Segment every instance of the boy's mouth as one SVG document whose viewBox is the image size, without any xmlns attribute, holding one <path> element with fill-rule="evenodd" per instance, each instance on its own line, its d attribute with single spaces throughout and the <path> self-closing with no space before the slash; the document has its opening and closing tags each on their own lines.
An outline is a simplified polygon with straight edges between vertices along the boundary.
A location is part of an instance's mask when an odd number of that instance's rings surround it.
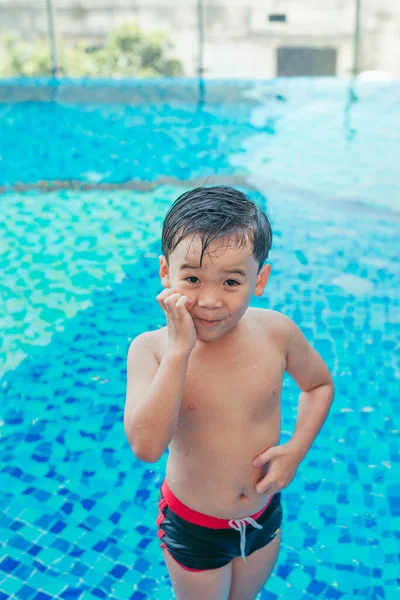
<svg viewBox="0 0 400 600">
<path fill-rule="evenodd" d="M 210 328 L 218 324 L 221 320 L 214 320 L 212 321 L 203 319 L 196 317 L 195 318 L 202 326 L 206 328 Z"/>
</svg>

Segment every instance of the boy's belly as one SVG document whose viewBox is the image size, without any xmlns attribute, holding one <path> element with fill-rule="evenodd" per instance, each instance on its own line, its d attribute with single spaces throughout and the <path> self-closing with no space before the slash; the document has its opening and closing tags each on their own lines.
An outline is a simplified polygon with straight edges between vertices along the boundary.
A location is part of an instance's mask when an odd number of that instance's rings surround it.
<svg viewBox="0 0 400 600">
<path fill-rule="evenodd" d="M 256 513 L 266 504 L 269 495 L 259 494 L 254 487 L 267 472 L 268 464 L 256 468 L 251 464 L 255 457 L 268 448 L 279 444 L 280 434 L 280 417 L 279 412 L 267 423 L 259 423 L 233 431 L 213 432 L 209 430 L 206 436 L 198 436 L 192 431 L 190 438 L 175 436 L 170 445 L 166 473 L 166 479 L 171 490 L 180 501 L 193 510 L 219 518 L 229 519 L 241 518 Z"/>
</svg>

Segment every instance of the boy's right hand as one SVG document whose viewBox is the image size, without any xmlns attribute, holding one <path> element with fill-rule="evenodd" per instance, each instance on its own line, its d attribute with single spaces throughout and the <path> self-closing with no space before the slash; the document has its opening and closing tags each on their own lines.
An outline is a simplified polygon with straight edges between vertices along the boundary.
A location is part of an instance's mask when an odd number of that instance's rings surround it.
<svg viewBox="0 0 400 600">
<path fill-rule="evenodd" d="M 194 349 L 197 339 L 195 326 L 192 318 L 186 306 L 193 304 L 189 298 L 180 294 L 169 288 L 162 291 L 156 298 L 166 316 L 168 328 L 168 345 L 172 349 L 189 353 Z"/>
</svg>

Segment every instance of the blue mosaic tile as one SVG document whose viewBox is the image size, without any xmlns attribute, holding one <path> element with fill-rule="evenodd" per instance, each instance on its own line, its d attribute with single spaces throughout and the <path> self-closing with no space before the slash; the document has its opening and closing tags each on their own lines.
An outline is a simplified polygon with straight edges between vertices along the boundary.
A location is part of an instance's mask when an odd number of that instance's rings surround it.
<svg viewBox="0 0 400 600">
<path fill-rule="evenodd" d="M 372 597 L 373 600 L 385 599 L 386 598 L 385 593 L 383 587 L 377 586 L 376 586 L 373 588 Z"/>
<path fill-rule="evenodd" d="M 392 516 L 400 516 L 400 485 L 388 485 L 388 498 L 391 512 Z"/>
<path fill-rule="evenodd" d="M 137 591 L 131 596 L 131 600 L 147 600 L 147 595 L 139 591 Z"/>
<path fill-rule="evenodd" d="M 317 595 L 319 594 L 326 589 L 326 584 L 322 582 L 315 580 L 313 580 L 308 587 L 307 590 L 310 594 Z"/>
<path fill-rule="evenodd" d="M 280 122 L 289 124 L 298 107 L 288 94 L 287 102 L 240 101 L 238 106 L 211 105 L 202 116 L 191 106 L 96 106 L 86 113 L 82 107 L 27 103 L 9 106 L 9 116 L 39 141 L 34 149 L 18 145 L 10 122 L 0 122 L 0 138 L 9 142 L 10 152 L 0 183 L 70 178 L 115 182 L 136 178 L 150 182 L 162 175 L 184 178 L 248 172 L 259 191 L 253 194 L 277 219 L 272 257 L 274 272 L 265 297 L 254 299 L 253 305 L 280 310 L 295 320 L 329 365 L 338 391 L 328 420 L 289 488 L 282 495 L 285 516 L 284 539 L 271 589 L 262 591 L 261 599 L 371 598 L 395 598 L 398 535 L 392 521 L 399 514 L 400 488 L 390 478 L 400 459 L 396 425 L 400 411 L 398 397 L 400 310 L 396 285 L 398 278 L 398 214 L 339 203 L 340 209 L 279 185 L 272 191 L 258 178 L 257 153 L 279 151 Z M 0 362 L 6 355 L 0 389 L 4 411 L 0 457 L 0 524 L 6 553 L 0 560 L 0 576 L 19 577 L 13 598 L 30 598 L 31 577 L 39 577 L 41 591 L 32 595 L 36 598 L 110 597 L 113 584 L 127 583 L 131 599 L 170 600 L 173 594 L 156 535 L 157 491 L 163 477 L 168 453 L 152 468 L 136 459 L 125 440 L 122 425 L 126 352 L 130 341 L 143 330 L 154 330 L 165 324 L 157 307 L 148 304 L 160 289 L 155 265 L 163 214 L 181 189 L 162 185 L 151 191 L 77 191 L 6 193 L 1 197 L 5 226 L 24 254 L 31 255 L 31 244 L 39 244 L 46 218 L 53 214 L 53 251 L 63 257 L 57 270 L 49 251 L 26 269 L 20 264 L 21 297 L 13 298 L 15 261 L 12 249 L 6 246 L 1 261 L 10 320 L 10 335 L 0 342 Z M 287 409 L 282 416 L 283 441 L 290 439 L 299 390 L 286 375 L 283 384 Z M 317 97 L 308 97 L 309 104 L 327 100 L 337 109 L 344 97 L 333 86 L 328 94 L 316 86 Z M 157 156 L 152 162 L 140 160 L 156 116 L 160 125 L 153 137 Z M 366 138 L 377 119 L 368 119 L 368 127 L 358 118 L 364 152 L 368 152 Z M 33 289 L 37 294 L 40 319 L 27 301 Z M 358 102 L 358 116 L 372 110 L 371 99 Z M 286 159 L 274 161 L 277 176 L 291 162 Z M 253 109 L 266 112 L 264 122 L 253 120 Z M 233 154 L 248 162 L 242 169 L 234 166 Z M 45 148 L 44 137 L 52 131 L 52 152 Z M 81 127 L 90 127 L 95 134 L 82 140 Z M 327 186 L 349 193 L 342 180 Z M 39 319 L 29 338 L 21 333 Z M 245 145 L 250 139 L 260 150 L 249 152 Z M 315 178 L 308 171 L 310 185 L 323 185 Z M 259 144 L 262 133 L 268 135 L 269 144 Z M 142 129 L 130 125 L 136 119 L 142 119 Z M 387 156 L 373 151 L 374 162 Z M 316 160 L 316 176 L 325 167 Z M 57 306 L 47 301 L 59 294 Z M 276 109 L 276 119 L 266 113 Z M 301 113 L 307 119 L 307 105 Z M 400 91 L 394 86 L 392 98 Z"/>
<path fill-rule="evenodd" d="M 16 569 L 19 564 L 19 562 L 14 560 L 9 557 L 5 557 L 0 563 L 0 570 L 5 572 L 6 573 L 11 573 Z"/>
<path fill-rule="evenodd" d="M 263 589 L 261 596 L 261 600 L 278 600 L 278 596 L 268 591 L 264 591 Z"/>
<path fill-rule="evenodd" d="M 140 581 L 139 585 L 140 589 L 145 593 L 151 593 L 151 592 L 155 587 L 156 583 L 155 581 L 148 578 L 144 578 Z"/>
<path fill-rule="evenodd" d="M 135 569 L 140 572 L 143 573 L 147 570 L 150 564 L 147 560 L 141 559 L 139 559 L 135 564 Z"/>
<path fill-rule="evenodd" d="M 35 594 L 36 596 L 36 591 L 32 588 L 26 585 L 25 585 L 17 591 L 15 595 L 22 600 L 28 600 L 34 596 Z"/>
<path fill-rule="evenodd" d="M 68 587 L 68 589 L 64 590 L 61 594 L 60 592 L 60 597 L 64 598 L 66 600 L 74 600 L 80 597 L 82 593 L 82 589 L 77 588 L 75 589 Z"/>
<path fill-rule="evenodd" d="M 328 587 L 327 591 L 326 589 L 325 597 L 333 600 L 337 600 L 340 598 L 344 597 L 345 594 L 342 592 L 340 592 L 334 588 L 330 587 Z"/>
<path fill-rule="evenodd" d="M 97 588 L 95 588 L 91 591 L 92 595 L 93 595 L 98 598 L 104 599 L 108 597 L 108 594 L 105 592 Z"/>
</svg>

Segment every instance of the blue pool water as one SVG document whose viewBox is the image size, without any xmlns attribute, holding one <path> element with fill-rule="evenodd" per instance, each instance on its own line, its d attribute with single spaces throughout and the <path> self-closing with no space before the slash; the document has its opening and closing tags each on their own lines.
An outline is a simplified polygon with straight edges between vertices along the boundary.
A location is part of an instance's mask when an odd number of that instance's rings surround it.
<svg viewBox="0 0 400 600">
<path fill-rule="evenodd" d="M 400 144 L 392 129 L 400 106 L 400 88 L 362 88 L 353 106 L 352 124 L 339 130 L 338 123 L 345 114 L 348 90 L 343 83 L 274 82 L 240 91 L 240 98 L 198 107 L 180 100 L 145 106 L 38 103 L 3 104 L 0 108 L 0 185 L 4 186 L 0 201 L 1 292 L 0 321 L 6 334 L 0 342 L 1 443 L 0 448 L 0 599 L 95 598 L 165 600 L 174 598 L 156 534 L 157 492 L 164 476 L 167 453 L 157 464 L 140 463 L 130 450 L 123 431 L 127 351 L 130 341 L 141 332 L 166 324 L 154 298 L 160 290 L 157 267 L 162 219 L 171 202 L 189 186 L 189 178 L 247 175 L 242 185 L 272 216 L 274 241 L 269 260 L 274 267 L 263 298 L 254 298 L 251 305 L 272 308 L 291 316 L 326 361 L 335 380 L 336 396 L 328 420 L 290 486 L 282 494 L 284 517 L 282 550 L 274 573 L 259 598 L 300 600 L 323 599 L 396 599 L 399 592 L 399 445 L 400 339 L 398 182 L 393 169 Z M 153 189 L 34 190 L 22 191 L 14 184 L 66 179 L 95 183 L 151 182 Z M 282 443 L 294 430 L 299 390 L 286 375 L 282 397 Z"/>
</svg>

